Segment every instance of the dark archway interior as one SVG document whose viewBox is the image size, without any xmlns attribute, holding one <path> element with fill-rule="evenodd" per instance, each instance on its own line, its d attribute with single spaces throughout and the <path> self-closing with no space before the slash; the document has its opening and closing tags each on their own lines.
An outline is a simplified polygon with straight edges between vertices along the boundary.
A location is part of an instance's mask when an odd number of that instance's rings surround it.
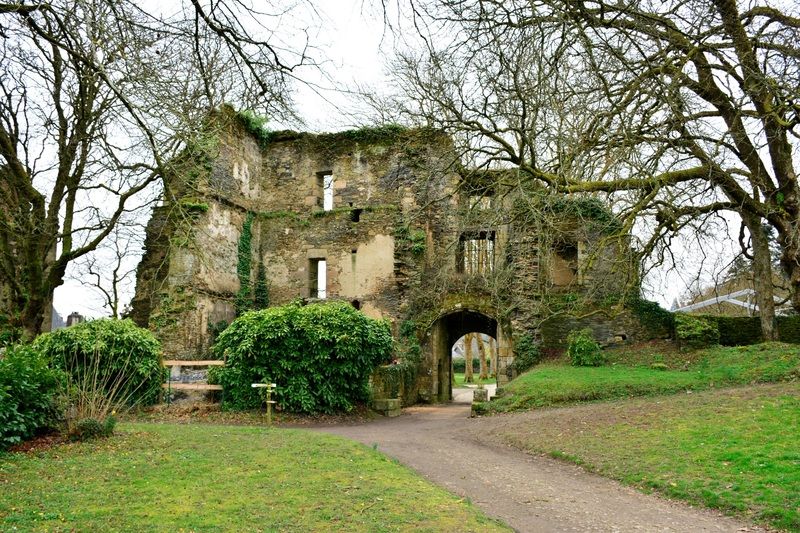
<svg viewBox="0 0 800 533">
<path fill-rule="evenodd" d="M 494 319 L 481 313 L 469 310 L 465 310 L 450 314 L 441 318 L 443 325 L 447 334 L 447 339 L 448 347 L 451 348 L 459 338 L 468 333 L 476 332 L 486 334 L 496 339 L 497 337 L 497 321 Z"/>
</svg>

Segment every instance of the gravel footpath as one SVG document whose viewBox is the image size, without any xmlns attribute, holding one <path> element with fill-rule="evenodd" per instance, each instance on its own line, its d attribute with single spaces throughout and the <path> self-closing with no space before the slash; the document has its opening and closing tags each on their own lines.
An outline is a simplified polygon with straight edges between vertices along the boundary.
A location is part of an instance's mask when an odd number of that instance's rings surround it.
<svg viewBox="0 0 800 533">
<path fill-rule="evenodd" d="M 487 513 L 521 532 L 601 531 L 606 532 L 652 531 L 707 532 L 766 531 L 758 527 L 744 523 L 709 510 L 694 508 L 685 504 L 642 493 L 611 480 L 589 473 L 577 467 L 548 458 L 531 455 L 491 441 L 492 429 L 503 417 L 469 418 L 470 403 L 455 403 L 447 405 L 407 408 L 400 417 L 350 425 L 332 425 L 314 429 L 342 436 L 373 446 L 412 468 L 433 482 L 462 497 L 468 498 Z M 469 395 L 459 391 L 455 400 L 469 401 Z"/>
</svg>

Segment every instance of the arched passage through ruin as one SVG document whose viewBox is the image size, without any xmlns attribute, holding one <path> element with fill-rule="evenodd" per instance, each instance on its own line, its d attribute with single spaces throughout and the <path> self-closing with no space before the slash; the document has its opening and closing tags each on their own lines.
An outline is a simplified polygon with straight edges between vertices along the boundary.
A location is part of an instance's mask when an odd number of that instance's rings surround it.
<svg viewBox="0 0 800 533">
<path fill-rule="evenodd" d="M 483 333 L 497 340 L 498 359 L 497 376 L 499 385 L 509 380 L 505 375 L 511 353 L 510 340 L 501 324 L 489 314 L 475 309 L 457 308 L 441 314 L 431 325 L 423 347 L 428 371 L 429 400 L 436 402 L 448 402 L 452 400 L 452 347 L 461 337 L 468 333 Z"/>
</svg>

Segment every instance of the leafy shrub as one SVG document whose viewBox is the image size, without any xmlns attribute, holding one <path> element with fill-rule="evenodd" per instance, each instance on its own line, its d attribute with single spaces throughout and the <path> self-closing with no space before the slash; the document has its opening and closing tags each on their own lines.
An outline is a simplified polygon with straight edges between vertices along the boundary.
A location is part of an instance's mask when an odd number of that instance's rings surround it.
<svg viewBox="0 0 800 533">
<path fill-rule="evenodd" d="M 675 326 L 676 338 L 681 345 L 694 349 L 715 345 L 719 344 L 720 334 L 716 324 L 707 319 L 682 313 L 676 313 L 675 318 Z"/>
<path fill-rule="evenodd" d="M 76 423 L 69 433 L 70 440 L 77 441 L 83 441 L 98 438 L 110 437 L 113 433 L 116 423 L 116 418 L 112 414 L 107 416 L 103 422 L 93 418 L 82 419 Z"/>
<path fill-rule="evenodd" d="M 580 330 L 573 330 L 568 336 L 568 346 L 567 353 L 573 366 L 600 366 L 606 362 L 605 356 L 602 352 L 599 344 L 593 339 L 591 329 L 587 328 Z"/>
<path fill-rule="evenodd" d="M 542 357 L 539 348 L 532 335 L 524 333 L 516 343 L 514 347 L 515 358 L 512 364 L 513 370 L 517 373 L 521 373 L 527 370 L 539 362 Z"/>
<path fill-rule="evenodd" d="M 219 358 L 227 355 L 227 365 L 214 376 L 225 389 L 224 404 L 227 408 L 242 409 L 256 408 L 262 405 L 263 395 L 250 385 L 257 382 L 273 382 L 277 384 L 277 400 L 283 409 L 298 412 L 332 412 L 351 409 L 355 403 L 369 399 L 368 377 L 376 365 L 391 358 L 393 340 L 387 323 L 370 319 L 345 302 L 329 302 L 302 306 L 296 303 L 246 313 L 235 320 L 218 338 L 213 350 Z"/>
<path fill-rule="evenodd" d="M 59 391 L 63 376 L 61 372 L 49 367 L 45 358 L 27 346 L 7 347 L 4 358 L 0 359 L 0 449 L 4 449 L 33 436 L 40 430 L 54 427 L 59 420 Z"/>
<path fill-rule="evenodd" d="M 70 388 L 88 402 L 87 393 L 111 402 L 102 409 L 109 412 L 121 405 L 147 405 L 155 403 L 160 399 L 161 387 L 166 375 L 161 363 L 160 344 L 149 330 L 137 327 L 131 320 L 100 319 L 83 323 L 42 335 L 32 345 L 51 361 L 53 365 L 66 371 Z M 92 418 L 105 419 L 108 413 L 102 413 L 101 417 L 91 416 Z"/>
<path fill-rule="evenodd" d="M 13 326 L 8 316 L 4 314 L 0 313 L 0 349 L 6 346 L 10 346 L 20 341 L 22 331 Z"/>
</svg>

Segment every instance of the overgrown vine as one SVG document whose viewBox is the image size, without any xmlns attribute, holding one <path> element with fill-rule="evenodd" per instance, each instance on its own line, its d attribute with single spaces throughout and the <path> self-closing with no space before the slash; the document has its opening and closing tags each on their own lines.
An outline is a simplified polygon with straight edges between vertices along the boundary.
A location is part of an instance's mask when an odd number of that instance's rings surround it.
<svg viewBox="0 0 800 533">
<path fill-rule="evenodd" d="M 252 212 L 248 212 L 244 222 L 238 243 L 238 251 L 237 274 L 240 286 L 236 296 L 235 305 L 236 315 L 239 316 L 251 308 L 252 299 L 251 286 L 251 269 L 252 255 L 251 251 L 252 231 L 252 226 L 254 215 Z"/>
</svg>

